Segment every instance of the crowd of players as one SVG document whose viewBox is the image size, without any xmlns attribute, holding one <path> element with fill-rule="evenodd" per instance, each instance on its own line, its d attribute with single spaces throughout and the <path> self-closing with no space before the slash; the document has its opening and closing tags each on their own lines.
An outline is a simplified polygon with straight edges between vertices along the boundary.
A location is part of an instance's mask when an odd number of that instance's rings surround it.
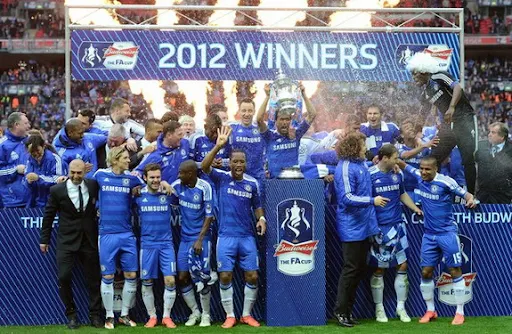
<svg viewBox="0 0 512 334">
<path fill-rule="evenodd" d="M 424 217 L 426 227 L 422 247 L 422 293 L 427 305 L 427 312 L 420 322 L 427 322 L 437 317 L 433 301 L 433 270 L 443 254 L 452 275 L 457 298 L 465 293 L 460 268 L 460 251 L 451 206 L 455 194 L 469 207 L 475 207 L 475 160 L 479 167 L 477 197 L 485 203 L 512 203 L 512 150 L 505 123 L 490 124 L 488 140 L 475 147 L 475 114 L 459 84 L 446 73 L 437 73 L 437 66 L 429 67 L 423 53 L 408 63 L 415 81 L 424 88 L 422 98 L 431 104 L 436 121 L 432 125 L 412 118 L 397 125 L 382 121 L 383 111 L 375 104 L 367 108 L 365 124 L 352 114 L 341 117 L 341 127 L 329 133 L 310 131 L 317 114 L 315 107 L 304 94 L 305 112 L 292 127 L 292 114 L 281 110 L 266 123 L 270 88 L 265 86 L 266 99 L 257 111 L 252 99 L 241 99 L 238 112 L 240 123 L 229 123 L 225 109 L 213 107 L 202 130 L 196 129 L 192 118 L 168 112 L 160 120 L 150 119 L 143 126 L 130 119 L 130 102 L 119 98 L 112 100 L 108 116 L 97 116 L 89 109 L 82 110 L 57 133 L 51 146 L 37 130 L 31 130 L 27 116 L 17 111 L 8 115 L 6 131 L 0 141 L 0 195 L 5 208 L 46 207 L 41 250 L 47 251 L 54 214 L 51 186 L 64 181 L 78 189 L 77 207 L 82 208 L 88 196 L 79 189 L 85 176 L 99 184 L 99 261 L 103 304 L 106 309 L 105 328 L 114 328 L 113 281 L 118 255 L 125 278 L 120 324 L 135 326 L 128 314 L 137 290 L 136 271 L 140 270 L 143 298 L 149 317 L 146 327 L 154 327 L 157 323 L 152 285 L 161 270 L 165 281 L 163 325 L 175 327 L 170 315 L 178 286 L 192 312 L 186 325 L 209 326 L 210 286 L 216 279 L 209 262 L 211 245 L 210 224 L 218 221 L 217 260 L 222 304 L 226 313 L 225 329 L 234 326 L 232 272 L 237 258 L 244 273 L 245 284 L 242 323 L 260 326 L 250 313 L 257 295 L 258 263 L 255 234 L 265 234 L 266 222 L 261 202 L 265 179 L 279 177 L 283 168 L 298 165 L 306 178 L 324 178 L 327 198 L 338 206 L 337 227 L 343 246 L 344 264 L 340 281 L 336 315 L 340 325 L 351 327 L 356 323 L 351 315 L 355 289 L 362 277 L 367 252 L 373 255 L 377 269 L 371 281 L 377 321 L 387 322 L 382 302 L 384 268 L 396 266 L 397 313 L 404 322 L 411 321 L 404 307 L 407 296 L 406 256 L 407 242 L 401 216 L 401 203 Z M 181 243 L 176 256 L 172 244 L 170 226 L 171 204 L 178 206 L 182 216 Z M 141 232 L 141 250 L 139 255 L 132 229 L 131 205 L 136 206 Z M 464 323 L 463 304 L 458 303 L 453 325 Z M 202 314 L 195 300 L 194 290 L 200 293 Z M 72 305 L 66 308 L 68 317 L 73 315 Z M 397 163 L 405 174 L 395 171 Z"/>
</svg>

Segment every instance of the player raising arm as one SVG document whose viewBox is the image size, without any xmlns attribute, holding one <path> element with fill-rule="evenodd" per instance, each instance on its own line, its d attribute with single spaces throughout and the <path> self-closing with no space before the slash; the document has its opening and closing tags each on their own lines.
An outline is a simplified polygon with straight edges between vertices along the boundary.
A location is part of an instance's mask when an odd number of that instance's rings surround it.
<svg viewBox="0 0 512 334">
<path fill-rule="evenodd" d="M 246 156 L 244 152 L 239 150 L 232 150 L 230 158 L 230 172 L 210 168 L 216 155 L 226 143 L 232 131 L 230 127 L 223 126 L 218 135 L 216 144 L 212 150 L 202 161 L 202 170 L 209 175 L 217 188 L 219 199 L 220 216 L 217 250 L 218 269 L 220 277 L 220 293 L 223 306 L 227 316 L 222 328 L 231 328 L 237 323 L 234 314 L 232 281 L 235 262 L 239 258 L 241 268 L 244 272 L 245 282 L 243 312 L 240 321 L 254 327 L 261 326 L 250 314 L 257 296 L 257 285 L 259 264 L 254 230 L 253 211 L 257 220 L 256 228 L 259 235 L 264 235 L 266 228 L 266 222 L 260 200 L 259 182 L 252 177 L 244 174 L 246 166 Z"/>
</svg>

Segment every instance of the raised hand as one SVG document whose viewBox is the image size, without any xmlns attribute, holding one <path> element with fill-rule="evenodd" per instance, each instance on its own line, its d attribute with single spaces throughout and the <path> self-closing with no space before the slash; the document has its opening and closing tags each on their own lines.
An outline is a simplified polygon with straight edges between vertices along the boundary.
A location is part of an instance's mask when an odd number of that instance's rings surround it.
<svg viewBox="0 0 512 334">
<path fill-rule="evenodd" d="M 264 85 L 264 89 L 266 96 L 270 96 L 270 86 L 271 88 L 270 83 L 269 85 L 268 83 Z"/>
<path fill-rule="evenodd" d="M 217 138 L 216 145 L 221 147 L 225 145 L 229 139 L 230 134 L 231 136 L 232 128 L 229 126 L 222 126 L 222 128 L 217 130 L 218 137 Z"/>
</svg>

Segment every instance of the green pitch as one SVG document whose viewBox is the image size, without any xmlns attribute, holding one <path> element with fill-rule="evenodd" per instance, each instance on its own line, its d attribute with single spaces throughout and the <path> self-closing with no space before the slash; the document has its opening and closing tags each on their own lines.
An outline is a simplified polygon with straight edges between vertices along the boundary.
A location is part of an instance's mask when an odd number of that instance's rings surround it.
<svg viewBox="0 0 512 334">
<path fill-rule="evenodd" d="M 326 326 L 302 327 L 268 327 L 252 328 L 245 325 L 238 325 L 229 330 L 221 329 L 219 322 L 208 328 L 188 327 L 179 324 L 177 329 L 168 329 L 161 327 L 150 329 L 144 328 L 142 324 L 135 328 L 116 326 L 115 330 L 96 329 L 89 326 L 83 326 L 74 331 L 68 330 L 64 325 L 54 326 L 45 326 L 23 327 L 14 326 L 0 327 L 0 334 L 21 333 L 33 334 L 44 333 L 52 334 L 65 333 L 75 333 L 79 334 L 98 333 L 147 333 L 151 334 L 164 333 L 196 334 L 217 333 L 232 333 L 276 334 L 285 332 L 287 334 L 307 334 L 376 333 L 380 334 L 391 333 L 454 334 L 454 333 L 475 334 L 491 333 L 495 334 L 504 333 L 512 333 L 512 317 L 467 317 L 465 325 L 455 327 L 450 324 L 452 318 L 440 318 L 429 324 L 418 325 L 416 318 L 409 324 L 402 323 L 394 318 L 388 324 L 381 324 L 368 320 L 362 321 L 360 325 L 353 328 L 341 328 L 332 321 Z"/>
</svg>

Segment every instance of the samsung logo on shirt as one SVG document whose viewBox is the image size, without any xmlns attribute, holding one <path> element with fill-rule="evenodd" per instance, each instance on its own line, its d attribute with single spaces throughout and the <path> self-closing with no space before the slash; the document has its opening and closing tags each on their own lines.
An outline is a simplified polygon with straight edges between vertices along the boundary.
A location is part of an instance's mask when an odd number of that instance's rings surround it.
<svg viewBox="0 0 512 334">
<path fill-rule="evenodd" d="M 298 147 L 296 142 L 292 142 L 292 143 L 281 144 L 277 145 L 273 145 L 273 147 L 272 147 L 274 151 L 290 149 Z"/>
<path fill-rule="evenodd" d="M 141 209 L 142 212 L 160 212 L 169 211 L 169 206 L 165 205 L 166 206 L 142 206 Z"/>
<path fill-rule="evenodd" d="M 107 186 L 103 185 L 102 187 L 102 191 L 114 192 L 129 193 L 130 193 L 130 188 L 128 187 L 111 186 Z"/>
<path fill-rule="evenodd" d="M 235 140 L 236 142 L 251 143 L 257 143 L 261 142 L 261 137 L 252 137 L 254 138 L 248 137 L 236 137 Z"/>
<path fill-rule="evenodd" d="M 190 203 L 186 201 L 180 199 L 179 202 L 180 205 L 184 207 L 197 210 L 201 209 L 201 204 L 198 204 Z"/>
<path fill-rule="evenodd" d="M 252 193 L 243 191 L 237 190 L 230 188 L 228 188 L 227 191 L 228 194 L 232 194 L 236 196 L 247 198 L 252 198 Z"/>
<path fill-rule="evenodd" d="M 414 193 L 417 194 L 422 197 L 433 200 L 439 200 L 440 196 L 439 195 L 435 195 L 422 191 L 418 189 L 416 189 L 415 188 Z"/>
<path fill-rule="evenodd" d="M 376 187 L 376 192 L 381 192 L 394 191 L 399 189 L 399 184 L 394 184 L 396 185 L 386 186 Z"/>
</svg>

